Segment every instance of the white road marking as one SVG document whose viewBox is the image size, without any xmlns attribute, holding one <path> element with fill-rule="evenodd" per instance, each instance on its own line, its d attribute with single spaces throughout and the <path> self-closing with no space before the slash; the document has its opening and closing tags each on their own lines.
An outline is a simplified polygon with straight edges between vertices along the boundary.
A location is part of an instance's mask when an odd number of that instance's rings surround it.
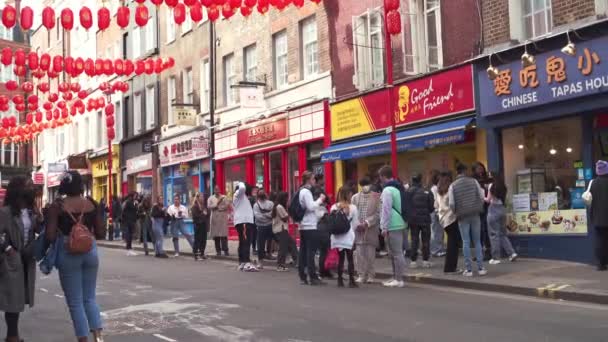
<svg viewBox="0 0 608 342">
<path fill-rule="evenodd" d="M 58 298 L 64 298 L 64 296 L 57 294 L 53 295 Z"/>
<path fill-rule="evenodd" d="M 45 293 L 46 293 L 50 292 L 48 290 L 44 288 L 40 288 L 40 292 L 41 291 Z"/>
<path fill-rule="evenodd" d="M 171 342 L 177 342 L 177 340 L 175 340 L 160 334 L 153 334 L 153 336 L 166 341 Z"/>
</svg>

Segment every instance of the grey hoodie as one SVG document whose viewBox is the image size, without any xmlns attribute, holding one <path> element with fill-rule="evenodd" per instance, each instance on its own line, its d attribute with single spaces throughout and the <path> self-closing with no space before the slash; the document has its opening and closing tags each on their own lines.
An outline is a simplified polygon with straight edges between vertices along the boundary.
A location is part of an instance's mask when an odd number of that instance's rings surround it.
<svg viewBox="0 0 608 342">
<path fill-rule="evenodd" d="M 272 226 L 272 210 L 274 206 L 273 202 L 268 200 L 262 201 L 257 200 L 253 207 L 255 222 L 257 226 Z"/>
</svg>

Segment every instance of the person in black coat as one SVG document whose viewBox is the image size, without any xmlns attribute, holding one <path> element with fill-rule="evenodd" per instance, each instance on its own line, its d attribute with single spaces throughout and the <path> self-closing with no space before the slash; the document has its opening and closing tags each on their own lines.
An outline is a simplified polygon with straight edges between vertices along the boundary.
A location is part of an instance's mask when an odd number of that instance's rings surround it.
<svg viewBox="0 0 608 342">
<path fill-rule="evenodd" d="M 596 163 L 596 172 L 597 176 L 592 182 L 589 190 L 592 196 L 592 202 L 590 208 L 591 222 L 596 231 L 596 254 L 598 261 L 597 269 L 600 271 L 606 271 L 608 268 L 608 162 L 601 160 Z"/>
<path fill-rule="evenodd" d="M 412 244 L 410 252 L 411 264 L 412 269 L 417 267 L 418 250 L 420 243 L 420 239 L 422 239 L 422 247 L 423 267 L 430 267 L 431 265 L 429 261 L 430 255 L 431 221 L 431 215 L 434 211 L 434 197 L 431 192 L 423 188 L 422 183 L 422 174 L 417 174 L 412 178 L 412 182 L 406 193 L 406 204 L 409 228 L 410 228 Z"/>
<path fill-rule="evenodd" d="M 132 250 L 132 244 L 133 236 L 135 233 L 135 227 L 138 217 L 138 209 L 135 200 L 136 193 L 130 193 L 123 204 L 122 211 L 122 221 L 126 243 L 127 255 L 136 255 Z"/>
</svg>

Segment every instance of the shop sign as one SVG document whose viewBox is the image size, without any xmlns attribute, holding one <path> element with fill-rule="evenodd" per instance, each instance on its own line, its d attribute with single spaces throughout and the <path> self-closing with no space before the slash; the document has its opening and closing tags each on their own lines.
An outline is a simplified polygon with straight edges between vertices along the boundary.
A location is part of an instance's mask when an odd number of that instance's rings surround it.
<svg viewBox="0 0 608 342">
<path fill-rule="evenodd" d="M 197 111 L 192 107 L 174 107 L 173 110 L 174 122 L 176 125 L 187 126 L 196 126 L 196 121 Z"/>
<path fill-rule="evenodd" d="M 261 109 L 265 108 L 265 105 L 263 91 L 263 87 L 242 87 L 239 89 L 240 95 L 239 99 L 241 103 L 241 108 L 248 109 Z"/>
<path fill-rule="evenodd" d="M 87 161 L 87 157 L 83 155 L 78 155 L 76 156 L 72 156 L 68 157 L 68 165 L 69 169 L 74 170 L 88 170 L 89 167 Z"/>
<path fill-rule="evenodd" d="M 288 139 L 288 127 L 287 118 L 283 118 L 278 120 L 264 123 L 256 126 L 240 129 L 237 133 L 237 149 L 246 149 L 279 142 L 284 141 Z"/>
<path fill-rule="evenodd" d="M 139 156 L 134 158 L 128 159 L 126 163 L 127 165 L 125 174 L 129 175 L 135 173 L 152 169 L 152 154 L 144 154 L 146 155 Z"/>
<path fill-rule="evenodd" d="M 94 178 L 99 177 L 108 176 L 108 160 L 107 156 L 106 156 L 91 161 L 92 175 Z M 119 165 L 119 161 L 117 156 L 113 156 L 112 161 L 112 173 L 114 174 L 118 172 Z"/>
<path fill-rule="evenodd" d="M 49 163 L 48 166 L 48 173 L 62 173 L 67 171 L 67 165 L 64 163 Z"/>
<path fill-rule="evenodd" d="M 393 99 L 397 107 L 395 114 L 396 125 L 400 126 L 435 119 L 442 117 L 471 111 L 475 110 L 474 96 L 473 73 L 471 64 L 398 85 L 393 88 Z M 353 137 L 388 128 L 392 125 L 389 104 L 389 89 L 385 89 L 354 99 L 338 103 L 331 106 L 331 137 L 333 141 Z"/>
<path fill-rule="evenodd" d="M 45 180 L 44 177 L 44 173 L 40 172 L 33 172 L 32 175 L 32 180 L 35 185 L 44 185 Z"/>
<path fill-rule="evenodd" d="M 584 235 L 588 234 L 587 217 L 586 209 L 571 209 L 569 210 L 551 210 L 523 212 L 516 212 L 508 215 L 507 222 L 507 226 L 511 234 L 518 235 Z"/>
<path fill-rule="evenodd" d="M 147 140 L 142 142 L 142 153 L 150 153 L 153 151 L 153 147 L 154 141 L 152 140 Z"/>
<path fill-rule="evenodd" d="M 53 173 L 49 172 L 47 175 L 47 181 L 46 179 L 47 185 L 47 187 L 55 187 L 59 185 L 61 181 L 61 177 L 63 173 Z"/>
<path fill-rule="evenodd" d="M 159 155 L 160 163 L 162 167 L 180 163 L 185 163 L 194 160 L 206 158 L 209 156 L 209 142 L 208 131 L 197 131 L 161 142 L 159 146 L 160 156 Z"/>
<path fill-rule="evenodd" d="M 477 75 L 479 83 L 480 99 L 480 111 L 482 116 L 488 116 L 500 113 L 514 111 L 555 102 L 608 92 L 608 63 L 603 61 L 608 59 L 608 36 L 594 40 L 577 42 L 575 56 L 569 56 L 558 50 L 543 53 L 536 55 L 536 63 L 524 68 L 519 60 L 498 67 L 499 73 L 495 80 L 489 80 L 486 70 L 479 70 Z"/>
</svg>

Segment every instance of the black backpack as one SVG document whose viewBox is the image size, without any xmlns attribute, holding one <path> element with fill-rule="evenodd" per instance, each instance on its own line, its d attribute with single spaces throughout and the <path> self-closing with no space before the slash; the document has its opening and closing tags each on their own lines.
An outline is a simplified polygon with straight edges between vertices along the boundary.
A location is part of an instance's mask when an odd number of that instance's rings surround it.
<svg viewBox="0 0 608 342">
<path fill-rule="evenodd" d="M 302 222 L 303 219 L 306 211 L 302 206 L 300 202 L 299 197 L 301 189 L 300 189 L 292 197 L 288 207 L 288 213 L 292 220 L 297 223 Z"/>
<path fill-rule="evenodd" d="M 350 222 L 347 215 L 343 210 L 339 209 L 340 210 L 334 210 L 327 216 L 326 223 L 327 230 L 330 234 L 335 235 L 340 235 L 345 234 L 351 229 Z"/>
</svg>

